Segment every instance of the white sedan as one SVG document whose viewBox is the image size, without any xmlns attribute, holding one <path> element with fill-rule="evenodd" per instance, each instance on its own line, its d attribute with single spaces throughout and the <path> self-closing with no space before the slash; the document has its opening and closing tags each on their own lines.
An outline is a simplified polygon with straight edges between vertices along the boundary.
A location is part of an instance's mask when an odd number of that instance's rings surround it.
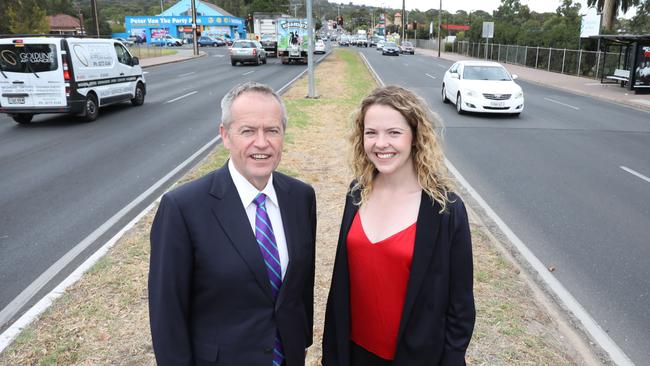
<svg viewBox="0 0 650 366">
<path fill-rule="evenodd" d="M 326 48 L 325 44 L 323 40 L 317 40 L 315 43 L 314 50 L 314 54 L 321 53 L 326 53 Z"/>
<path fill-rule="evenodd" d="M 458 113 L 470 112 L 493 113 L 504 113 L 518 115 L 524 110 L 524 97 L 522 88 L 513 80 L 517 79 L 517 75 L 511 75 L 500 63 L 485 61 L 458 61 L 451 66 L 444 76 L 442 87 L 442 99 L 444 103 L 454 102 Z"/>
</svg>

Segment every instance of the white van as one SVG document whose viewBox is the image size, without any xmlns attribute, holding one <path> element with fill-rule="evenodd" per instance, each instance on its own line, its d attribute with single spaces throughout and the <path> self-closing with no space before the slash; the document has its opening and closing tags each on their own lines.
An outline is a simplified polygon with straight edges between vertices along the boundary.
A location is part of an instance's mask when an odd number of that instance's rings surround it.
<svg viewBox="0 0 650 366">
<path fill-rule="evenodd" d="M 82 115 L 87 122 L 97 119 L 99 107 L 128 100 L 135 106 L 143 105 L 146 93 L 146 83 L 137 57 L 133 57 L 120 41 L 109 39 L 79 38 L 58 37 L 24 37 L 0 38 L 0 112 L 10 114 L 16 122 L 23 124 L 31 122 L 34 114 L 49 113 L 66 113 Z"/>
</svg>

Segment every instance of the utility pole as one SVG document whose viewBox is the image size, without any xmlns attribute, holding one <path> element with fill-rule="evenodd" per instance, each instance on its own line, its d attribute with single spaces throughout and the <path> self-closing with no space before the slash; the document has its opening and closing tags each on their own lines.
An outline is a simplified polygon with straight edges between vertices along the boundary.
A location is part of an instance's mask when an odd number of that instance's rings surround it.
<svg viewBox="0 0 650 366">
<path fill-rule="evenodd" d="M 307 57 L 308 63 L 308 94 L 307 98 L 316 98 L 315 88 L 314 67 L 313 62 L 314 40 L 314 29 L 312 13 L 312 0 L 306 0 L 307 5 L 306 14 L 307 18 L 308 36 L 308 53 Z"/>
<path fill-rule="evenodd" d="M 195 56 L 199 54 L 198 49 L 197 34 L 196 13 L 196 7 L 195 0 L 191 0 L 192 21 L 193 45 L 193 53 Z"/>
<path fill-rule="evenodd" d="M 164 11 L 163 4 L 163 0 L 160 0 L 161 13 L 165 12 Z"/>
<path fill-rule="evenodd" d="M 438 32 L 438 57 L 441 57 L 441 34 L 442 26 L 441 28 L 442 14 L 442 0 L 440 0 L 439 7 L 439 14 Z"/>
<path fill-rule="evenodd" d="M 403 41 L 405 38 L 405 0 L 402 0 L 402 10 L 401 23 L 402 31 L 401 40 Z"/>
<path fill-rule="evenodd" d="M 97 7 L 96 0 L 91 0 L 91 8 L 94 25 L 95 25 L 96 33 L 97 38 L 100 38 L 99 24 L 98 19 Z"/>
</svg>

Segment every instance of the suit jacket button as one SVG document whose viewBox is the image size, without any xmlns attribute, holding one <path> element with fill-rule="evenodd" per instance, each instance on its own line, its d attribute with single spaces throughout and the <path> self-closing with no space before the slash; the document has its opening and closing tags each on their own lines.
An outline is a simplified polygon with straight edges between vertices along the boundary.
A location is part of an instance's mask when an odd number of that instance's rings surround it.
<svg viewBox="0 0 650 366">
<path fill-rule="evenodd" d="M 273 347 L 267 347 L 269 348 L 265 348 L 264 351 L 266 353 L 272 353 L 273 351 Z"/>
</svg>

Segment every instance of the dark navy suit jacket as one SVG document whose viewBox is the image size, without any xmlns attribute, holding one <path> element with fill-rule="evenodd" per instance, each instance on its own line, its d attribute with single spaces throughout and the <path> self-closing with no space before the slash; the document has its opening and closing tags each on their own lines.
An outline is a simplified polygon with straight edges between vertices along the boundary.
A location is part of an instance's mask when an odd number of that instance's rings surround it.
<svg viewBox="0 0 650 366">
<path fill-rule="evenodd" d="M 240 198 L 226 165 L 218 170 L 165 194 L 155 217 L 151 232 L 151 257 L 149 277 L 149 300 L 150 322 L 154 351 L 158 365 L 225 365 L 268 366 L 272 365 L 274 339 L 278 328 L 285 352 L 286 366 L 304 365 L 305 349 L 311 345 L 313 328 L 313 295 L 315 260 L 316 205 L 314 189 L 306 184 L 277 172 L 272 177 L 279 203 L 288 248 L 289 262 L 277 300 L 273 299 L 271 287 L 261 253 Z"/>
<path fill-rule="evenodd" d="M 465 354 L 472 335 L 475 318 L 475 308 L 473 294 L 473 274 L 471 240 L 467 214 L 463 203 L 459 197 L 453 194 L 445 212 L 439 214 L 440 206 L 423 191 L 416 226 L 416 237 L 406 297 L 398 332 L 397 345 L 393 366 L 452 366 L 465 365 Z M 347 236 L 358 207 L 352 203 L 359 201 L 358 191 L 353 195 L 348 194 L 342 221 L 332 280 L 325 316 L 323 347 L 323 366 L 350 366 L 350 321 L 349 274 L 347 254 Z"/>
</svg>

